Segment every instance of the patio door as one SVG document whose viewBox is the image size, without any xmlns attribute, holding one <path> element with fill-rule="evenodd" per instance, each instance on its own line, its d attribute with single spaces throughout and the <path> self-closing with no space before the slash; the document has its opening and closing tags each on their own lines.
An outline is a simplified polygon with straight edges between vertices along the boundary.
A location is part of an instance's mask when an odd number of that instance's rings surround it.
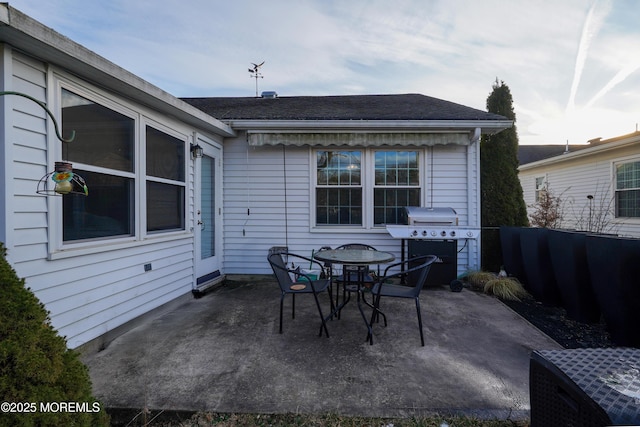
<svg viewBox="0 0 640 427">
<path fill-rule="evenodd" d="M 215 146 L 207 144 L 199 139 L 198 145 L 203 146 L 204 156 L 195 159 L 195 213 L 194 217 L 195 227 L 194 231 L 195 237 L 195 269 L 198 289 L 206 287 L 210 284 L 215 283 L 217 279 L 221 279 L 220 266 L 221 252 L 221 228 L 222 224 L 221 207 L 221 150 Z"/>
</svg>

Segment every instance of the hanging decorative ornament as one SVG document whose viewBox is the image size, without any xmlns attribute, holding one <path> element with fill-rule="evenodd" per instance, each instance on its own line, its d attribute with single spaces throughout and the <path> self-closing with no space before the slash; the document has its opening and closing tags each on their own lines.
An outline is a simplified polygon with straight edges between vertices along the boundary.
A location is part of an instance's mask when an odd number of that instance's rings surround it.
<svg viewBox="0 0 640 427">
<path fill-rule="evenodd" d="M 73 172 L 72 167 L 72 163 L 61 161 L 55 163 L 55 170 L 42 177 L 39 182 L 37 192 L 38 194 L 55 195 L 60 195 L 75 194 L 88 196 L 88 189 L 85 180 L 78 174 Z"/>
</svg>

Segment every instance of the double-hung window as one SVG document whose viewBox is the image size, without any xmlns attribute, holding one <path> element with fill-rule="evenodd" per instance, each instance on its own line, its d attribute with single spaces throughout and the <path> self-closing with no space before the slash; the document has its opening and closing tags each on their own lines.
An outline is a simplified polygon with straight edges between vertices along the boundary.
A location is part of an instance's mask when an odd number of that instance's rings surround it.
<svg viewBox="0 0 640 427">
<path fill-rule="evenodd" d="M 546 189 L 546 180 L 544 176 L 540 177 L 535 177 L 535 202 L 539 202 L 541 198 L 542 193 L 547 190 Z"/>
<path fill-rule="evenodd" d="M 135 234 L 134 210 L 135 188 L 135 119 L 115 111 L 65 89 L 62 89 L 62 120 L 63 134 L 69 135 L 72 130 L 76 132 L 74 142 L 63 144 L 62 158 L 74 163 L 74 169 L 85 178 L 89 188 L 89 197 L 69 196 L 63 197 L 63 241 L 67 242 L 80 240 L 131 236 Z"/>
<path fill-rule="evenodd" d="M 404 206 L 420 206 L 420 195 L 421 191 L 420 184 L 419 156 L 417 151 L 374 151 L 374 196 L 373 201 L 374 225 L 397 224 L 402 222 Z"/>
<path fill-rule="evenodd" d="M 328 150 L 316 152 L 316 221 L 317 225 L 363 225 L 363 214 L 362 155 L 362 151 L 348 151 Z"/>
<path fill-rule="evenodd" d="M 318 150 L 314 152 L 316 164 L 315 183 L 315 223 L 316 227 L 333 226 L 347 226 L 363 228 L 381 227 L 387 224 L 397 224 L 401 222 L 404 206 L 419 206 L 422 193 L 420 151 L 364 149 L 362 150 Z"/>
<path fill-rule="evenodd" d="M 146 189 L 147 231 L 151 233 L 169 230 L 180 230 L 185 228 L 185 141 L 146 125 Z"/>
<path fill-rule="evenodd" d="M 99 239 L 132 238 L 141 239 L 146 234 L 185 230 L 186 158 L 186 137 L 157 125 L 131 110 L 114 106 L 110 108 L 63 87 L 61 96 L 63 134 L 67 135 L 75 131 L 74 142 L 63 144 L 62 158 L 73 163 L 74 170 L 85 178 L 89 191 L 88 197 L 68 196 L 63 197 L 62 227 L 62 243 L 73 243 Z"/>
<path fill-rule="evenodd" d="M 640 161 L 633 161 L 615 165 L 615 209 L 616 217 L 640 218 Z"/>
</svg>

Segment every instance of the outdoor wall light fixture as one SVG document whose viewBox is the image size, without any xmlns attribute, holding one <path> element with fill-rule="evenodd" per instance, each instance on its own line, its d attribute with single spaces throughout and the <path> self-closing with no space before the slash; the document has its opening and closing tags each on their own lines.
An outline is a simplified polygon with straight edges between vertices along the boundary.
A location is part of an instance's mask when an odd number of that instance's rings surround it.
<svg viewBox="0 0 640 427">
<path fill-rule="evenodd" d="M 196 144 L 190 144 L 190 150 L 193 158 L 199 158 L 203 157 L 204 153 L 203 154 L 203 149 L 200 145 Z"/>
<path fill-rule="evenodd" d="M 55 162 L 55 171 L 48 173 L 39 180 L 37 188 L 37 194 L 52 195 L 57 195 L 76 194 L 88 196 L 88 189 L 84 179 L 78 174 L 73 172 L 71 163 L 63 161 Z M 72 131 L 70 138 L 66 139 L 61 136 L 58 124 L 55 118 L 44 103 L 26 94 L 13 91 L 0 91 L 0 96 L 9 95 L 14 95 L 26 98 L 34 102 L 44 109 L 53 122 L 56 136 L 61 142 L 66 143 L 72 142 L 75 137 L 75 131 Z"/>
</svg>

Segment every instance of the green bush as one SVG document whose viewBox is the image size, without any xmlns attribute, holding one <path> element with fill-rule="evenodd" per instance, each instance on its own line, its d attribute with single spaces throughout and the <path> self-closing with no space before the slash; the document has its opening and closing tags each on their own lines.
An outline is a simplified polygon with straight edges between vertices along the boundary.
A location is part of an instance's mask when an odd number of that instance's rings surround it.
<svg viewBox="0 0 640 427">
<path fill-rule="evenodd" d="M 91 383 L 87 368 L 80 360 L 77 353 L 67 348 L 65 338 L 60 336 L 50 323 L 49 315 L 45 307 L 19 277 L 6 260 L 6 249 L 0 242 L 0 401 L 2 408 L 0 415 L 0 426 L 109 426 L 109 421 L 105 411 L 92 395 Z"/>
</svg>

